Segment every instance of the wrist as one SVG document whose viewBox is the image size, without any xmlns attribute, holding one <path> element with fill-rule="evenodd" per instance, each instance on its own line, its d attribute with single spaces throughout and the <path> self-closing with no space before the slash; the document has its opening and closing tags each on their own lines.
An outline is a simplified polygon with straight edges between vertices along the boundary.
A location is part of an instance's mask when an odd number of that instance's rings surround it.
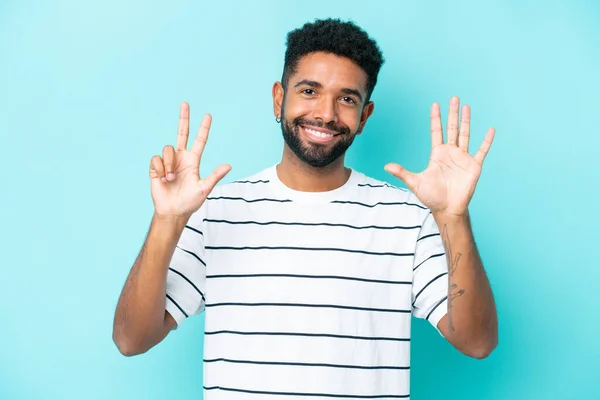
<svg viewBox="0 0 600 400">
<path fill-rule="evenodd" d="M 462 213 L 456 214 L 444 212 L 442 211 L 432 212 L 433 217 L 438 225 L 445 224 L 465 224 L 469 222 L 469 213 L 467 209 Z"/>
<path fill-rule="evenodd" d="M 155 211 L 153 217 L 153 219 L 157 224 L 165 226 L 172 226 L 183 229 L 189 220 L 190 216 L 186 216 L 169 214 L 161 214 Z"/>
</svg>

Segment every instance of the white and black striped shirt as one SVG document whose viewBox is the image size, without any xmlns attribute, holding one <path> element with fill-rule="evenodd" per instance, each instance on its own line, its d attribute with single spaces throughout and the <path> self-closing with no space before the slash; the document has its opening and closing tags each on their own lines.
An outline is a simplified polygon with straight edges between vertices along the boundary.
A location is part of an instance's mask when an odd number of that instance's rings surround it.
<svg viewBox="0 0 600 400">
<path fill-rule="evenodd" d="M 277 399 L 293 400 L 346 398 L 351 399 L 387 399 L 409 398 L 411 315 L 429 320 L 434 327 L 447 312 L 448 270 L 442 241 L 436 224 L 430 212 L 411 192 L 368 177 L 354 170 L 346 184 L 336 190 L 314 193 L 294 191 L 280 182 L 274 166 L 246 179 L 216 187 L 201 209 L 191 217 L 176 248 L 168 273 L 166 309 L 180 325 L 186 317 L 205 311 L 204 390 L 206 400 Z"/>
</svg>

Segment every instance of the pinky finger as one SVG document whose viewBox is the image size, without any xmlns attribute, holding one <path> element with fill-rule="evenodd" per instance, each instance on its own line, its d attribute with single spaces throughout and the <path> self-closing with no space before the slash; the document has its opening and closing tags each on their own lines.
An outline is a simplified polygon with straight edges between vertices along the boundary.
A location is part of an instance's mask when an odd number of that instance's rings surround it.
<svg viewBox="0 0 600 400">
<path fill-rule="evenodd" d="M 152 157 L 150 167 L 150 178 L 154 180 L 154 179 L 158 179 L 162 182 L 166 182 L 165 172 L 164 167 L 162 160 L 160 156 L 156 155 Z"/>
<path fill-rule="evenodd" d="M 485 158 L 488 153 L 493 141 L 495 134 L 495 130 L 494 128 L 490 128 L 487 132 L 483 142 L 475 155 L 475 158 L 480 165 L 482 164 Z"/>
</svg>

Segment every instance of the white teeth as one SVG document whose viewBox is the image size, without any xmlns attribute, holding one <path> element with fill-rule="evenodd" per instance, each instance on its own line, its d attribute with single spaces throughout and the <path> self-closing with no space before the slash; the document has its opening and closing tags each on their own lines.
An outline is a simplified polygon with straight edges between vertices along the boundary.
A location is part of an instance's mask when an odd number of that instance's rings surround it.
<svg viewBox="0 0 600 400">
<path fill-rule="evenodd" d="M 315 136 L 323 138 L 329 138 L 334 136 L 333 134 L 329 134 L 317 131 L 312 129 L 306 128 L 305 129 L 306 131 Z"/>
</svg>

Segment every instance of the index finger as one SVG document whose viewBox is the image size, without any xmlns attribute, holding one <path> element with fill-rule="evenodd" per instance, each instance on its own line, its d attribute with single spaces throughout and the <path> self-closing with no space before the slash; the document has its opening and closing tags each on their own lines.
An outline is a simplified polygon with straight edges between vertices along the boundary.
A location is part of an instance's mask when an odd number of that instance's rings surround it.
<svg viewBox="0 0 600 400">
<path fill-rule="evenodd" d="M 212 116 L 209 114 L 205 114 L 200 127 L 195 141 L 192 148 L 192 152 L 196 153 L 201 158 L 207 141 L 210 128 L 212 120 Z"/>
<path fill-rule="evenodd" d="M 465 151 L 468 152 L 470 136 L 470 108 L 468 105 L 464 105 L 462 108 L 460 127 L 459 135 L 458 140 L 459 147 Z"/>
<path fill-rule="evenodd" d="M 439 104 L 437 102 L 432 105 L 430 113 L 430 120 L 431 120 L 430 124 L 431 128 L 430 127 L 432 139 L 432 148 L 437 146 L 443 144 L 443 136 Z"/>
<path fill-rule="evenodd" d="M 189 120 L 190 114 L 189 103 L 183 102 L 180 106 L 180 110 L 178 130 L 177 146 L 176 149 L 178 151 L 187 149 L 187 145 L 189 133 Z"/>
</svg>

